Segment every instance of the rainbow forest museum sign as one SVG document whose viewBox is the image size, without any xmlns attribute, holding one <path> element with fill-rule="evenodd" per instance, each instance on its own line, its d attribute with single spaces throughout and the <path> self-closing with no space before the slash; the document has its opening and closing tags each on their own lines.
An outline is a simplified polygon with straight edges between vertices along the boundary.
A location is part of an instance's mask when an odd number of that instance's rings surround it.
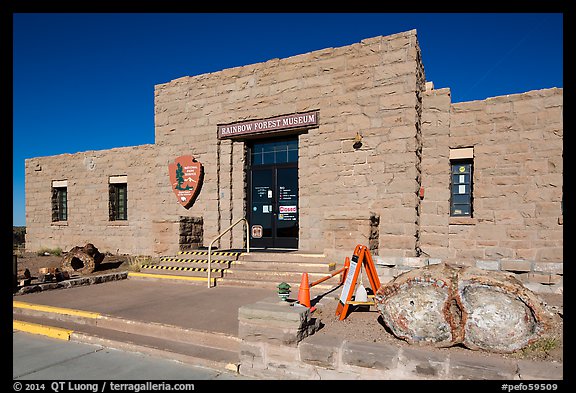
<svg viewBox="0 0 576 393">
<path fill-rule="evenodd" d="M 318 111 L 310 111 L 303 113 L 298 113 L 273 117 L 265 119 L 244 121 L 225 125 L 218 125 L 218 139 L 225 139 L 254 134 L 283 131 L 298 128 L 318 126 Z"/>
</svg>

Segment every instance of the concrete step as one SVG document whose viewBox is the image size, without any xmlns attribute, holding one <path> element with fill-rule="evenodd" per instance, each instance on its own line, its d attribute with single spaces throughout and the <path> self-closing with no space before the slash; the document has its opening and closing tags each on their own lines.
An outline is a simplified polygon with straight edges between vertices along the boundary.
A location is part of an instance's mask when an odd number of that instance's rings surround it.
<svg viewBox="0 0 576 393">
<path fill-rule="evenodd" d="M 299 287 L 303 272 L 309 273 L 309 281 L 312 282 L 325 277 L 336 269 L 336 263 L 327 261 L 326 257 L 322 254 L 290 250 L 271 252 L 260 250 L 247 253 L 234 250 L 223 250 L 212 253 L 211 272 L 211 277 L 217 284 L 267 288 L 276 289 L 281 282 L 287 282 L 294 288 Z M 177 256 L 162 257 L 159 264 L 151 265 L 143 265 L 140 275 L 144 278 L 153 278 L 153 274 L 160 274 L 176 278 L 195 277 L 207 279 L 207 262 L 208 252 L 204 250 L 180 251 Z M 319 285 L 315 290 L 326 290 L 337 284 L 339 278 L 333 278 L 328 283 Z"/>
<path fill-rule="evenodd" d="M 278 285 L 282 282 L 285 282 L 289 284 L 291 288 L 290 298 L 297 299 L 300 287 L 301 280 L 295 281 L 262 280 L 242 279 L 238 278 L 224 277 L 216 280 L 216 286 L 238 286 L 256 288 L 261 288 L 277 290 Z M 334 278 L 309 288 L 311 298 L 325 293 L 338 287 L 339 279 Z"/>
<path fill-rule="evenodd" d="M 210 258 L 212 260 L 227 260 L 231 261 L 233 260 L 237 260 L 242 253 L 242 251 L 224 250 L 219 251 L 212 251 Z M 181 258 L 185 258 L 201 260 L 208 260 L 208 250 L 191 250 L 189 251 L 179 251 L 176 257 Z"/>
<path fill-rule="evenodd" d="M 304 272 L 300 271 L 276 271 L 256 270 L 232 269 L 233 268 L 223 271 L 223 277 L 225 278 L 258 281 L 274 281 L 279 283 L 282 282 L 295 282 L 300 283 Z M 315 281 L 330 275 L 325 273 L 316 273 L 306 272 L 308 275 L 309 282 Z M 337 278 L 333 278 L 334 281 L 337 281 Z"/>
<path fill-rule="evenodd" d="M 173 280 L 175 282 L 186 284 L 191 284 L 196 285 L 198 284 L 207 285 L 208 279 L 207 274 L 204 276 L 193 276 L 178 274 L 176 271 L 172 274 L 165 274 L 162 270 L 158 270 L 152 271 L 150 270 L 146 272 L 131 272 L 127 275 L 129 279 L 142 280 L 157 281 L 164 282 Z M 211 286 L 215 286 L 216 278 L 211 276 L 210 280 L 211 282 Z"/>
<path fill-rule="evenodd" d="M 310 262 L 288 261 L 250 261 L 240 260 L 229 266 L 235 270 L 268 271 L 300 272 L 301 273 L 305 272 L 314 273 L 324 273 L 328 274 L 334 270 L 336 265 L 335 263 Z"/>
<path fill-rule="evenodd" d="M 208 260 L 198 259 L 193 259 L 174 257 L 162 257 L 157 265 L 172 266 L 194 267 L 208 269 Z M 212 260 L 210 264 L 212 269 L 226 269 L 238 263 L 237 261 L 225 260 Z"/>
<path fill-rule="evenodd" d="M 239 261 L 250 261 L 273 262 L 288 262 L 311 263 L 331 263 L 324 254 L 301 251 L 289 250 L 291 251 L 280 252 L 252 251 L 249 253 L 243 252 L 238 258 Z"/>
<path fill-rule="evenodd" d="M 218 370 L 238 371 L 239 363 L 239 351 L 240 339 L 222 334 L 199 331 L 155 323 L 125 320 L 116 317 L 102 316 L 95 318 L 83 316 L 65 315 L 50 312 L 14 307 L 13 319 L 15 328 L 33 333 L 46 329 L 63 329 L 67 331 L 69 340 L 89 343 L 177 360 L 190 364 L 198 365 Z M 28 330 L 29 325 L 33 327 Z"/>
<path fill-rule="evenodd" d="M 140 272 L 145 273 L 157 273 L 169 275 L 177 275 L 193 277 L 207 277 L 207 273 L 208 271 L 207 267 L 174 266 L 168 265 L 159 264 L 157 265 L 142 265 Z M 211 277 L 215 278 L 222 277 L 226 268 L 211 268 Z"/>
</svg>

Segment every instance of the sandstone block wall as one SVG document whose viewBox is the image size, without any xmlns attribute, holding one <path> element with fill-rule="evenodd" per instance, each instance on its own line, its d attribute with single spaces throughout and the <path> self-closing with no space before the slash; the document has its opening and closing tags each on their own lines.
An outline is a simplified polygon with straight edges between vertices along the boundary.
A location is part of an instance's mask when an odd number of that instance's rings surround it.
<svg viewBox="0 0 576 393">
<path fill-rule="evenodd" d="M 182 221 L 201 219 L 195 230 L 194 246 L 207 246 L 220 232 L 247 214 L 247 143 L 242 140 L 217 140 L 217 125 L 313 110 L 319 111 L 319 125 L 299 133 L 299 250 L 323 252 L 341 262 L 359 243 L 369 246 L 373 255 L 407 259 L 421 257 L 465 264 L 489 265 L 528 261 L 533 268 L 528 273 L 553 272 L 557 263 L 563 263 L 563 216 L 561 207 L 563 191 L 563 90 L 554 88 L 461 103 L 451 103 L 450 89 L 426 90 L 424 71 L 415 29 L 404 33 L 366 39 L 360 43 L 179 79 L 155 86 L 155 144 L 37 158 L 26 160 L 27 250 L 57 247 L 65 249 L 91 242 L 103 251 L 167 256 L 185 248 Z M 474 148 L 473 218 L 450 218 L 450 150 L 458 148 Z M 193 155 L 204 166 L 204 184 L 192 208 L 184 209 L 176 200 L 169 181 L 168 166 L 179 155 Z M 108 176 L 128 176 L 128 220 L 111 222 L 108 218 Z M 51 180 L 68 180 L 68 222 L 51 223 Z M 246 232 L 241 224 L 214 245 L 223 248 L 244 248 Z M 362 135 L 362 146 L 354 148 L 356 134 Z"/>
<path fill-rule="evenodd" d="M 76 246 L 83 246 L 87 243 L 93 243 L 101 252 L 122 253 L 130 253 L 136 255 L 148 255 L 152 253 L 152 234 L 155 200 L 154 185 L 157 181 L 156 150 L 154 145 L 142 145 L 142 146 L 112 149 L 29 159 L 25 161 L 26 193 L 26 250 L 35 251 L 44 248 L 60 248 L 65 252 Z M 127 176 L 128 208 L 128 221 L 109 221 L 109 180 L 110 176 Z M 64 222 L 52 222 L 51 188 L 53 180 L 67 180 L 68 206 L 68 219 Z"/>
<path fill-rule="evenodd" d="M 159 194 L 169 196 L 158 201 L 163 219 L 174 219 L 181 215 L 203 216 L 205 245 L 221 231 L 246 214 L 246 174 L 245 143 L 241 141 L 221 140 L 216 139 L 216 125 L 319 109 L 320 126 L 299 135 L 300 249 L 324 252 L 324 235 L 332 223 L 324 217 L 345 210 L 357 210 L 359 217 L 374 211 L 386 225 L 379 235 L 383 253 L 405 256 L 413 256 L 417 237 L 417 211 L 415 193 L 418 187 L 418 142 L 416 137 L 422 86 L 424 77 L 415 30 L 385 37 L 374 37 L 346 47 L 325 49 L 284 59 L 273 59 L 265 62 L 192 77 L 186 77 L 156 86 L 155 95 L 156 144 L 159 150 L 158 156 L 167 159 L 187 150 L 206 166 L 204 187 L 195 205 L 187 212 L 172 201 L 168 184 L 160 185 Z M 244 229 L 239 227 L 219 242 L 220 247 L 243 247 Z M 357 131 L 363 136 L 363 146 L 357 150 L 352 147 Z M 365 234 L 352 229 L 350 238 L 359 238 Z M 348 248 L 348 244 L 337 244 L 329 247 Z"/>
<path fill-rule="evenodd" d="M 449 89 L 433 90 L 424 94 L 423 133 L 423 181 L 425 196 L 421 204 L 422 210 L 420 232 L 421 249 L 429 256 L 471 265 L 481 260 L 489 261 L 526 260 L 541 263 L 554 263 L 563 261 L 563 214 L 561 206 L 563 191 L 563 89 L 554 88 L 491 98 L 485 100 L 451 104 Z M 450 148 L 470 147 L 474 148 L 473 167 L 473 218 L 449 218 L 450 180 Z"/>
</svg>

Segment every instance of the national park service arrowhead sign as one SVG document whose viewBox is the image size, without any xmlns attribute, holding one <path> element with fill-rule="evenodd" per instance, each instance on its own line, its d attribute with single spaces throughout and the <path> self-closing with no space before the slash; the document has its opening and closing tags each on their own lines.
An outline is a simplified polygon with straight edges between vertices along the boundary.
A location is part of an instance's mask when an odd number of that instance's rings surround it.
<svg viewBox="0 0 576 393">
<path fill-rule="evenodd" d="M 183 156 L 177 157 L 175 161 L 169 164 L 169 173 L 172 190 L 176 196 L 180 204 L 187 209 L 192 206 L 201 188 L 203 179 L 203 168 L 201 163 L 195 160 L 194 156 L 184 155 Z"/>
</svg>

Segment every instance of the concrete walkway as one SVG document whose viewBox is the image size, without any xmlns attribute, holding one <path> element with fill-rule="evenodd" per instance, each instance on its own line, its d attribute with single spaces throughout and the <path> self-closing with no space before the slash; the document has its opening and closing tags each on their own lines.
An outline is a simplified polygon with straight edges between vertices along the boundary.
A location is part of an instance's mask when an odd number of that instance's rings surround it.
<svg viewBox="0 0 576 393">
<path fill-rule="evenodd" d="M 148 354 L 214 369 L 239 372 L 238 308 L 277 295 L 275 290 L 255 288 L 233 287 L 217 287 L 207 288 L 206 284 L 182 282 L 174 280 L 143 280 L 136 277 L 99 284 L 38 292 L 13 297 L 13 329 L 72 341 L 88 343 Z"/>
<path fill-rule="evenodd" d="M 210 332 L 216 332 L 236 336 L 238 331 L 238 307 L 276 295 L 276 291 L 267 289 L 236 287 L 217 287 L 207 288 L 205 284 L 195 284 L 181 283 L 170 280 L 152 282 L 144 280 L 130 278 L 122 280 L 61 290 L 46 291 L 14 297 L 14 301 L 92 312 L 130 320 L 172 325 L 184 328 Z"/>
</svg>

